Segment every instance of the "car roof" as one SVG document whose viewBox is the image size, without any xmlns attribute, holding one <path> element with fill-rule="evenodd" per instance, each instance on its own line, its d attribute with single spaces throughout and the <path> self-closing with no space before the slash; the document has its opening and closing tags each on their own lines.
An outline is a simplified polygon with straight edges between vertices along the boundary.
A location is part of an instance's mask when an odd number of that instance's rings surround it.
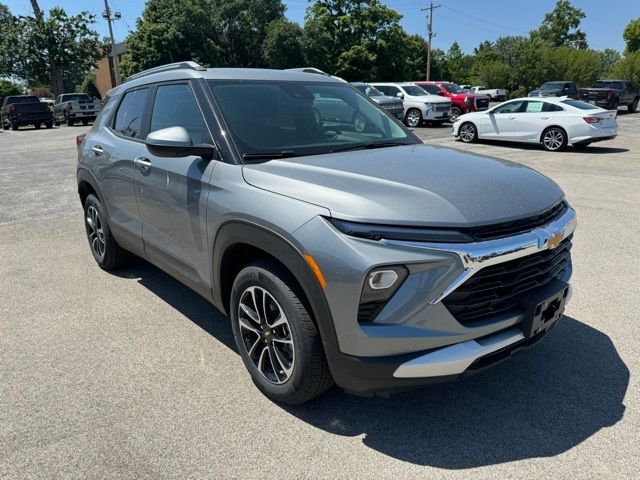
<svg viewBox="0 0 640 480">
<path fill-rule="evenodd" d="M 185 67 L 172 69 L 155 73 L 144 74 L 144 72 L 107 92 L 109 96 L 116 95 L 131 88 L 159 82 L 192 79 L 219 80 L 255 80 L 280 81 L 323 82 L 340 84 L 346 81 L 331 76 L 299 71 L 253 68 L 217 68 L 197 69 Z"/>
<path fill-rule="evenodd" d="M 371 82 L 372 85 L 382 85 L 401 86 L 406 86 L 417 85 L 413 82 Z"/>
</svg>

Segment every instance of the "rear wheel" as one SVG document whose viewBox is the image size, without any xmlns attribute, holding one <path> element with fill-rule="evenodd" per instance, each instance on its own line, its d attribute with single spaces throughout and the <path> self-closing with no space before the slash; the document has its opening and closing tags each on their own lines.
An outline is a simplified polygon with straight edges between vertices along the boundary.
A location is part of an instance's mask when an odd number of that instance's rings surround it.
<svg viewBox="0 0 640 480">
<path fill-rule="evenodd" d="M 74 120 L 69 116 L 68 115 L 66 111 L 63 114 L 65 122 L 66 122 L 68 126 L 73 126 L 74 124 Z"/>
<path fill-rule="evenodd" d="M 47 129 L 51 129 L 53 126 L 53 122 L 47 122 L 46 121 L 45 126 Z"/>
<path fill-rule="evenodd" d="M 260 261 L 248 265 L 237 274 L 232 288 L 230 305 L 233 332 L 236 345 L 245 365 L 255 385 L 270 399 L 287 404 L 300 404 L 312 399 L 329 388 L 333 384 L 323 349 L 319 333 L 301 297 L 299 290 L 290 275 L 277 264 L 269 261 Z"/>
<path fill-rule="evenodd" d="M 478 136 L 477 129 L 474 124 L 469 122 L 465 122 L 459 127 L 458 135 L 461 141 L 465 143 L 471 143 L 476 141 Z"/>
<path fill-rule="evenodd" d="M 101 268 L 108 270 L 119 268 L 127 264 L 130 257 L 129 253 L 118 245 L 109 228 L 106 212 L 103 206 L 97 197 L 90 193 L 85 200 L 85 225 L 86 233 L 90 248 L 95 260 Z"/>
<path fill-rule="evenodd" d="M 640 98 L 636 97 L 633 103 L 628 106 L 628 111 L 631 112 L 635 112 L 637 109 L 639 101 L 639 99 Z"/>
<path fill-rule="evenodd" d="M 40 129 L 41 127 L 41 123 L 35 123 L 34 126 L 35 129 Z"/>
<path fill-rule="evenodd" d="M 556 127 L 551 127 L 543 132 L 541 140 L 542 144 L 546 150 L 551 151 L 561 151 L 566 147 L 567 143 L 567 136 L 563 129 Z"/>
<path fill-rule="evenodd" d="M 16 131 L 19 130 L 19 124 L 17 123 L 12 123 L 11 126 L 12 130 Z"/>
<path fill-rule="evenodd" d="M 405 116 L 405 124 L 409 127 L 418 127 L 422 119 L 422 115 L 419 109 L 415 108 L 410 108 L 407 112 Z"/>
<path fill-rule="evenodd" d="M 82 119 L 81 121 L 83 126 L 87 126 L 88 124 L 88 120 L 86 119 Z"/>
<path fill-rule="evenodd" d="M 619 101 L 617 100 L 613 100 L 610 105 L 609 108 L 609 110 L 617 110 L 619 105 Z"/>
</svg>

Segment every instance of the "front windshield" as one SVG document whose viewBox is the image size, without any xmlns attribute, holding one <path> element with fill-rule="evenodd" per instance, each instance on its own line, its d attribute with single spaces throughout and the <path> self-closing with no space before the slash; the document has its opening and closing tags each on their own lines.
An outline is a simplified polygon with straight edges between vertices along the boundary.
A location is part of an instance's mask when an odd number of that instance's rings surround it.
<svg viewBox="0 0 640 480">
<path fill-rule="evenodd" d="M 550 90 L 561 89 L 563 86 L 563 82 L 548 82 L 543 84 L 540 88 L 540 90 Z"/>
<path fill-rule="evenodd" d="M 232 138 L 244 159 L 269 154 L 289 157 L 320 154 L 355 148 L 369 148 L 376 144 L 414 144 L 418 142 L 401 124 L 346 84 L 331 82 L 209 80 L 208 84 L 219 106 Z"/>
<path fill-rule="evenodd" d="M 446 83 L 442 85 L 449 93 L 456 94 L 461 93 L 465 93 L 463 89 L 458 85 L 453 83 Z"/>
<path fill-rule="evenodd" d="M 86 94 L 68 94 L 64 96 L 64 100 L 67 101 L 90 100 L 90 97 Z"/>
<path fill-rule="evenodd" d="M 415 85 L 403 85 L 402 88 L 408 95 L 413 96 L 422 96 L 429 95 L 429 93 L 425 91 L 422 87 Z"/>
</svg>

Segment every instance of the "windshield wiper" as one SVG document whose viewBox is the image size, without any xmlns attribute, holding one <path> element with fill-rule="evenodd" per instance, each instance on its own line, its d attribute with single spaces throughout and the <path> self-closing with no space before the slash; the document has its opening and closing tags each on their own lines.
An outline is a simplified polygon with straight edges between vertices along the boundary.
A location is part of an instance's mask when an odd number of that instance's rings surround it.
<svg viewBox="0 0 640 480">
<path fill-rule="evenodd" d="M 364 149 L 370 149 L 390 147 L 396 146 L 411 145 L 408 143 L 399 142 L 391 141 L 385 141 L 381 142 L 374 142 L 355 145 L 350 146 L 342 148 L 337 148 L 330 151 L 330 153 L 340 152 L 344 151 Z"/>
<path fill-rule="evenodd" d="M 266 160 L 282 158 L 287 158 L 295 156 L 294 152 L 291 150 L 284 150 L 277 152 L 267 152 L 251 153 L 247 153 L 243 154 L 242 158 L 246 161 L 257 160 Z"/>
</svg>

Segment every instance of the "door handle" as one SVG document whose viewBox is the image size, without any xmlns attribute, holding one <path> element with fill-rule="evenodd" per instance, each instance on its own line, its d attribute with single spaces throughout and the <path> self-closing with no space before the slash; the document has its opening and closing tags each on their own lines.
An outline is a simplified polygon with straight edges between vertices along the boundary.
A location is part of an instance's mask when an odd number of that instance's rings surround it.
<svg viewBox="0 0 640 480">
<path fill-rule="evenodd" d="M 103 150 L 101 146 L 97 145 L 96 145 L 91 148 L 91 149 L 94 154 L 98 156 L 100 156 L 103 154 Z"/>
<path fill-rule="evenodd" d="M 549 117 L 547 116 L 542 116 L 544 117 L 540 117 L 540 119 L 545 120 L 549 119 Z"/>
<path fill-rule="evenodd" d="M 134 160 L 134 165 L 135 165 L 142 171 L 149 171 L 151 167 L 151 162 L 148 158 L 144 157 L 136 157 Z"/>
<path fill-rule="evenodd" d="M 514 116 L 510 117 L 507 118 L 511 120 L 513 120 L 517 118 Z"/>
</svg>

